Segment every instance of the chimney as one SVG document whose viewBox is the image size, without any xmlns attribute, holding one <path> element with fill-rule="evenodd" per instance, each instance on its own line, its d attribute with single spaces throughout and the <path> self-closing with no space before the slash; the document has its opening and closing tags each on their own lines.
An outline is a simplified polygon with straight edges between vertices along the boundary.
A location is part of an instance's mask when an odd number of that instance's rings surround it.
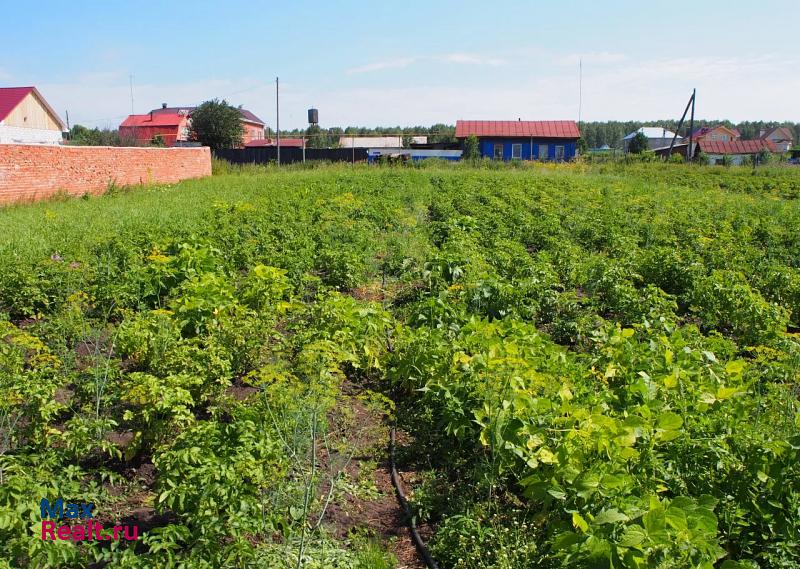
<svg viewBox="0 0 800 569">
<path fill-rule="evenodd" d="M 150 121 L 154 120 L 153 119 L 153 111 L 150 111 L 149 116 L 150 114 Z"/>
<path fill-rule="evenodd" d="M 167 103 L 162 103 L 162 109 L 166 109 L 167 107 Z"/>
</svg>

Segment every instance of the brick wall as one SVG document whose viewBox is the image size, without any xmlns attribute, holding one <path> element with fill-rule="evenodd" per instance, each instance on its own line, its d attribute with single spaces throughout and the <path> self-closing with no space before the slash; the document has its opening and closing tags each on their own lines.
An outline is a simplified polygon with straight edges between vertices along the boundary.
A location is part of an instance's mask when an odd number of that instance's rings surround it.
<svg viewBox="0 0 800 569">
<path fill-rule="evenodd" d="M 211 157 L 209 148 L 144 148 L 19 145 L 0 145 L 0 204 L 45 199 L 60 191 L 75 195 L 103 193 L 112 182 L 119 186 L 156 183 L 172 183 L 191 178 L 200 178 L 211 174 Z"/>
</svg>

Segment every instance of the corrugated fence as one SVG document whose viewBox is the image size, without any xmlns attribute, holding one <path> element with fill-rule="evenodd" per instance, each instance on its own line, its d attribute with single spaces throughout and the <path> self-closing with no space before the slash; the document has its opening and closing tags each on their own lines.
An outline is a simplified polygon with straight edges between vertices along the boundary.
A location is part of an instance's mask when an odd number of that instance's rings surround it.
<svg viewBox="0 0 800 569">
<path fill-rule="evenodd" d="M 260 147 L 258 148 L 232 149 L 222 149 L 214 151 L 214 155 L 218 158 L 223 159 L 235 164 L 245 164 L 249 163 L 262 164 L 277 161 L 277 147 Z M 356 148 L 318 149 L 306 148 L 305 153 L 305 160 L 310 161 L 351 162 L 357 162 L 368 161 L 367 148 Z M 303 148 L 281 147 L 280 152 L 281 164 L 289 164 L 303 161 Z"/>
</svg>

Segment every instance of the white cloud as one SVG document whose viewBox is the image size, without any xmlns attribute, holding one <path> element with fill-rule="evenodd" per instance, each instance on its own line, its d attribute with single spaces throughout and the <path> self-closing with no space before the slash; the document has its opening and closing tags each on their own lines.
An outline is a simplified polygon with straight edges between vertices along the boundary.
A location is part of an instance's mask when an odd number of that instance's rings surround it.
<svg viewBox="0 0 800 569">
<path fill-rule="evenodd" d="M 398 69 L 405 68 L 413 64 L 418 58 L 406 57 L 380 61 L 353 68 L 347 70 L 347 74 L 356 74 L 367 73 L 389 69 Z"/>
<path fill-rule="evenodd" d="M 456 83 L 442 85 L 428 69 L 414 67 L 414 77 L 406 77 L 404 87 L 379 86 L 375 80 L 362 87 L 281 81 L 281 127 L 288 128 L 306 127 L 306 108 L 318 107 L 322 126 L 454 123 L 458 119 L 577 119 L 578 106 L 578 72 L 559 63 L 556 58 L 526 58 L 507 73 L 499 66 L 492 70 L 492 81 L 477 81 L 469 65 L 493 65 L 466 57 L 441 58 L 460 54 L 446 54 L 428 57 L 433 64 L 463 66 Z M 800 65 L 798 56 L 771 54 L 737 58 L 713 55 L 651 59 L 627 58 L 617 63 L 589 65 L 584 58 L 582 114 L 583 120 L 634 120 L 679 118 L 693 87 L 698 88 L 697 117 L 706 119 L 723 118 L 734 120 L 798 120 L 794 94 L 800 91 L 800 76 L 792 72 Z M 183 83 L 178 80 L 160 84 L 135 76 L 135 112 L 143 113 L 165 102 L 171 105 L 191 105 L 216 97 L 244 106 L 275 127 L 275 84 L 258 78 L 213 79 Z M 71 123 L 115 128 L 131 110 L 128 73 L 93 73 L 75 77 L 66 82 L 36 84 L 60 115 L 68 108 Z M 410 66 L 420 58 L 408 57 L 390 61 L 411 61 L 402 65 Z"/>
<path fill-rule="evenodd" d="M 790 71 L 797 68 L 800 61 L 791 56 L 763 55 L 734 58 L 725 56 L 707 55 L 689 58 L 664 58 L 642 61 L 633 61 L 611 68 L 594 69 L 584 66 L 583 87 L 583 119 L 592 120 L 679 118 L 693 88 L 697 88 L 697 115 L 705 119 L 724 118 L 732 120 L 787 120 L 797 116 L 790 101 L 800 86 L 800 77 Z"/>
<path fill-rule="evenodd" d="M 506 65 L 507 63 L 504 59 L 466 53 L 451 53 L 440 56 L 436 56 L 433 58 L 443 62 L 459 64 L 472 65 L 499 66 Z"/>
<path fill-rule="evenodd" d="M 463 65 L 496 66 L 506 65 L 506 61 L 500 58 L 467 53 L 455 53 L 410 57 L 402 57 L 383 60 L 348 69 L 346 73 L 350 75 L 368 73 L 393 69 L 403 69 L 424 61 L 432 61 L 440 63 Z"/>
<path fill-rule="evenodd" d="M 571 65 L 576 66 L 581 62 L 587 65 L 606 65 L 623 62 L 628 59 L 627 55 L 620 53 L 615 53 L 605 51 L 601 52 L 593 52 L 570 54 L 557 58 L 558 63 L 564 65 Z"/>
<path fill-rule="evenodd" d="M 0 68 L 0 81 L 10 81 L 14 78 L 13 77 L 10 73 L 6 71 L 2 68 Z"/>
</svg>

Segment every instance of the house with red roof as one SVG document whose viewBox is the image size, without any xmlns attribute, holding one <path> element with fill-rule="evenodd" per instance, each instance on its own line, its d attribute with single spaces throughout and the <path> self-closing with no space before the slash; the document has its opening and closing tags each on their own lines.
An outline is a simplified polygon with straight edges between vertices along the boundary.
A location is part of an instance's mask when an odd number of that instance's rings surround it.
<svg viewBox="0 0 800 569">
<path fill-rule="evenodd" d="M 463 150 L 465 139 L 473 135 L 478 138 L 481 157 L 507 161 L 514 160 L 568 161 L 575 158 L 577 150 L 577 141 L 581 135 L 577 124 L 573 121 L 485 121 L 457 120 L 455 137 L 461 142 Z"/>
<path fill-rule="evenodd" d="M 0 144 L 60 144 L 63 138 L 62 134 L 66 129 L 66 125 L 34 86 L 22 87 L 0 88 Z"/>
<path fill-rule="evenodd" d="M 704 140 L 714 142 L 730 142 L 740 140 L 741 136 L 739 130 L 729 128 L 722 125 L 711 127 L 703 127 L 696 130 L 691 134 L 691 139 L 695 142 L 699 142 Z M 689 138 L 689 136 L 683 138 Z"/>
<path fill-rule="evenodd" d="M 753 158 L 766 151 L 771 153 L 776 151 L 775 147 L 770 141 L 761 139 L 751 140 L 717 141 L 706 139 L 701 139 L 698 144 L 699 150 L 706 154 L 709 164 L 723 164 L 726 156 L 732 165 L 741 165 L 747 156 Z"/>
<path fill-rule="evenodd" d="M 759 134 L 759 139 L 768 141 L 775 147 L 777 152 L 787 152 L 794 146 L 794 134 L 791 128 L 782 126 L 766 129 L 762 129 Z"/>
<path fill-rule="evenodd" d="M 122 140 L 131 141 L 138 145 L 145 145 L 151 143 L 156 137 L 160 137 L 167 146 L 174 146 L 180 143 L 189 141 L 189 120 L 192 107 L 180 108 L 170 108 L 164 103 L 161 109 L 154 110 L 147 114 L 137 115 L 130 115 L 119 125 L 119 133 Z"/>
<path fill-rule="evenodd" d="M 175 146 L 190 142 L 191 115 L 196 107 L 170 107 L 164 102 L 161 108 L 152 110 L 148 114 L 138 115 L 130 115 L 120 124 L 119 131 L 120 137 L 124 140 L 130 140 L 143 145 L 151 143 L 155 136 L 160 136 L 167 146 Z M 264 130 L 265 124 L 258 117 L 248 110 L 239 108 L 243 129 L 242 146 L 253 141 L 264 139 Z"/>
</svg>

